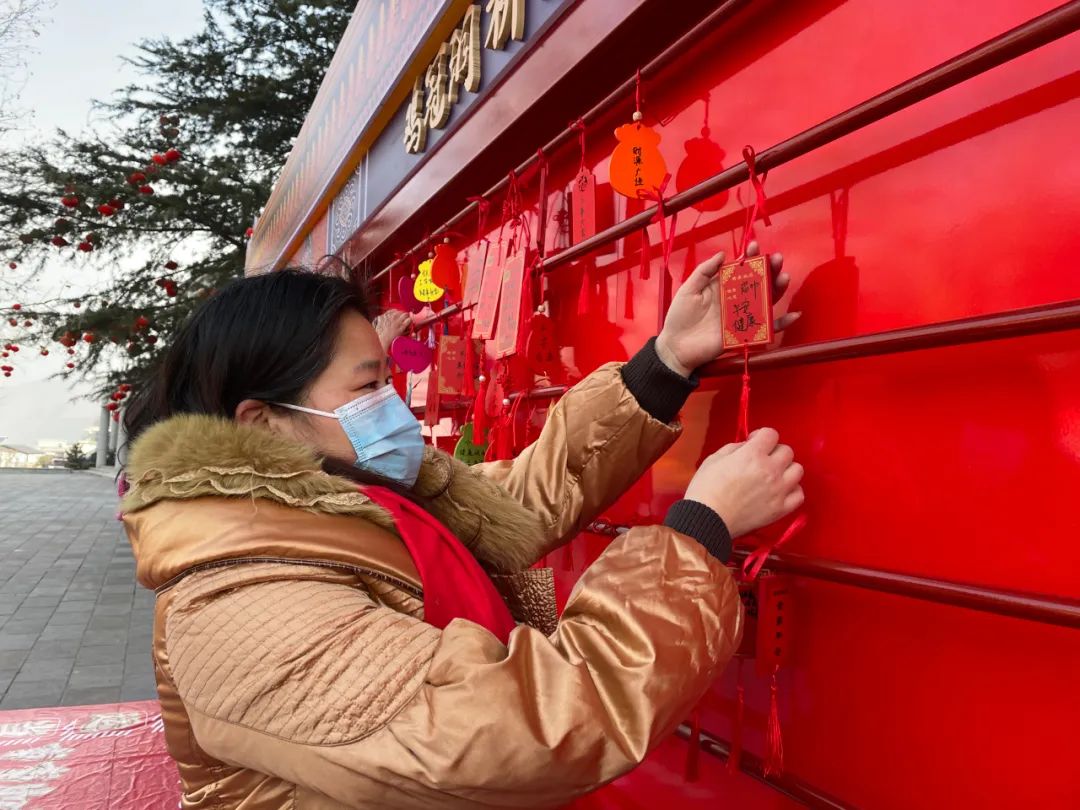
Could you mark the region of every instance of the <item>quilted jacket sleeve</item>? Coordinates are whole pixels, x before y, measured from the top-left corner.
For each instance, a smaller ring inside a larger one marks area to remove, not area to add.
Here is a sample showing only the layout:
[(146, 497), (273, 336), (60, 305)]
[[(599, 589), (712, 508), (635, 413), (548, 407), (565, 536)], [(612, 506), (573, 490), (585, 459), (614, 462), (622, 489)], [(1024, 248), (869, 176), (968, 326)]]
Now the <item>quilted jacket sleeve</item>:
[(605, 364), (569, 390), (552, 409), (539, 438), (513, 460), (486, 463), (475, 467), (494, 480), (522, 503), (542, 517), (546, 530), (533, 556), (534, 561), (580, 531), (622, 495), (678, 438), (682, 427), (670, 423), (697, 383), (669, 371), (657, 357), (652, 340), (628, 364)]
[(379, 604), (363, 591), (320, 579), (309, 567), (278, 581), (214, 582), (214, 574), (197, 574), (177, 587), (165, 620), (168, 672), (189, 716), (194, 737), (206, 753), (221, 761), (281, 778), (352, 807), (435, 808), (556, 807), (628, 771), (685, 716), (732, 655), (742, 631), (738, 591), (728, 571), (697, 542), (667, 527), (637, 528), (613, 543), (577, 584), (555, 633), (550, 638), (522, 625), (512, 632), (507, 647), (481, 627), (459, 619), (442, 631)]

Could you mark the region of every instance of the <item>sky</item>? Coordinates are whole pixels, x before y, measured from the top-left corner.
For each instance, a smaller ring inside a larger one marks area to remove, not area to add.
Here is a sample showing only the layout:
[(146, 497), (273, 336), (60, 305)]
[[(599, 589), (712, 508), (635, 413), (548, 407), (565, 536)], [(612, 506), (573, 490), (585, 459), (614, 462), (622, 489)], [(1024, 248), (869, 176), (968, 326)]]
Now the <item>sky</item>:
[[(92, 125), (91, 100), (107, 98), (114, 90), (137, 78), (135, 71), (121, 61), (122, 55), (134, 53), (133, 44), (143, 38), (165, 35), (180, 39), (202, 28), (202, 0), (171, 0), (167, 3), (151, 3), (144, 0), (111, 0), (107, 5), (94, 0), (57, 0), (45, 19), (28, 60), (30, 73), (22, 94), (21, 105), (34, 113), (26, 129), (15, 138), (45, 138), (58, 126), (74, 132)], [(41, 440), (73, 441), (86, 438), (86, 429), (99, 423), (100, 404), (86, 400), (87, 386), (49, 378), (61, 366), (60, 353), (53, 351), (48, 358), (24, 349), (19, 355), (16, 376), (0, 379), (0, 440), (35, 446)], [(62, 284), (71, 264), (45, 270), (45, 286)]]

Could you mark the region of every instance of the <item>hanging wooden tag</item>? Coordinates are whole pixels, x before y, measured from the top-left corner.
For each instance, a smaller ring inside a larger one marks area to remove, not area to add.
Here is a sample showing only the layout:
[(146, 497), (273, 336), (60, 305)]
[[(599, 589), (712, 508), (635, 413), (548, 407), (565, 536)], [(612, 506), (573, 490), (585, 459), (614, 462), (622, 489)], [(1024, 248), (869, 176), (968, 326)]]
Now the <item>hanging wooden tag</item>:
[(500, 307), (495, 342), (495, 356), (500, 359), (514, 354), (517, 348), (518, 335), (521, 327), (521, 316), (522, 300), (525, 278), (526, 250), (521, 250), (507, 259), (501, 275)]
[(426, 303), (436, 302), (443, 297), (444, 290), (433, 282), (431, 274), (433, 263), (433, 259), (427, 259), (418, 265), (419, 273), (414, 283), (413, 293), (417, 300)]
[(440, 409), (440, 394), (437, 376), (438, 376), (437, 369), (432, 368), (431, 372), (427, 375), (424, 416), (423, 422), (426, 426), (433, 427), (439, 424), (441, 418)]
[(743, 658), (754, 658), (756, 649), (758, 618), (758, 604), (757, 583), (753, 581), (740, 581), (738, 586), (740, 599), (743, 605), (744, 613), (744, 631), (738, 648), (734, 655)]
[(573, 181), (571, 199), (571, 227), (573, 244), (577, 244), (596, 234), (596, 184), (595, 175), (583, 167)]
[(463, 297), (463, 305), (470, 306), (476, 304), (480, 296), (480, 292), (484, 276), (485, 265), (489, 244), (485, 239), (476, 244), (470, 252), (466, 268), (465, 290)]
[(466, 370), (466, 338), (443, 334), (439, 338), (439, 342), (436, 369), (437, 367), (438, 386), (440, 395), (460, 395), (464, 393)]
[(530, 368), (533, 374), (551, 376), (559, 365), (559, 354), (555, 339), (553, 323), (547, 315), (540, 313), (534, 313), (530, 319), (528, 339), (526, 345), (526, 353)]
[(773, 338), (772, 298), (768, 266), (765, 256), (756, 256), (737, 263), (725, 265), (720, 270), (722, 341), (724, 350), (741, 348), (745, 345), (755, 346), (768, 344)]
[(477, 338), (486, 340), (493, 337), (501, 290), (500, 253), (500, 244), (489, 246), (486, 256), (482, 284), (477, 305), (473, 331), (473, 335)]
[(789, 578), (763, 572), (757, 581), (757, 617), (755, 658), (757, 674), (761, 676), (770, 676), (779, 668), (789, 664), (792, 637), (791, 614), (792, 589)]
[(638, 199), (644, 191), (658, 194), (667, 173), (666, 163), (658, 147), (661, 137), (657, 132), (639, 122), (619, 126), (614, 133), (619, 142), (612, 155), (609, 168), (610, 182), (615, 191), (632, 199)]
[(427, 368), (432, 362), (432, 350), (423, 342), (404, 336), (399, 336), (391, 343), (389, 354), (396, 364), (405, 371), (420, 372)]

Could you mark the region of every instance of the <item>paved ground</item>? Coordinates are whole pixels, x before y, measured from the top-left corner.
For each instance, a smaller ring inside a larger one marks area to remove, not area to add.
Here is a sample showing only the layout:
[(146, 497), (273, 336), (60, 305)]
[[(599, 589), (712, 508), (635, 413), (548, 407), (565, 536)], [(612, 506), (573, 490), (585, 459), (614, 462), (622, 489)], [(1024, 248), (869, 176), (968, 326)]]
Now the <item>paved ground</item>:
[(153, 616), (153, 594), (135, 584), (133, 556), (120, 523), (115, 520), (116, 498), (112, 480), (91, 473), (59, 471), (24, 472), (0, 469), (0, 710), (47, 706), (92, 704), (156, 698), (150, 654)]

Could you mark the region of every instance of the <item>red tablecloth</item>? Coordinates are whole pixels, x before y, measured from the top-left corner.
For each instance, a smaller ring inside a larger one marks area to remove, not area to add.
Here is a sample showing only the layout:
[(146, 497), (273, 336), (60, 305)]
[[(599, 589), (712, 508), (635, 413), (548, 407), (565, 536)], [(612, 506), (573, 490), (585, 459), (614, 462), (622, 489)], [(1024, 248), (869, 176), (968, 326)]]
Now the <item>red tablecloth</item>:
[(165, 747), (160, 711), (156, 700), (83, 707), (47, 708), (0, 712), (0, 810), (173, 810), (179, 806), (180, 788), (178, 772)]

